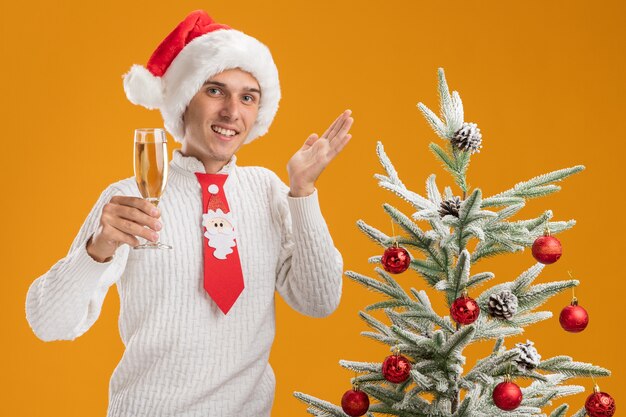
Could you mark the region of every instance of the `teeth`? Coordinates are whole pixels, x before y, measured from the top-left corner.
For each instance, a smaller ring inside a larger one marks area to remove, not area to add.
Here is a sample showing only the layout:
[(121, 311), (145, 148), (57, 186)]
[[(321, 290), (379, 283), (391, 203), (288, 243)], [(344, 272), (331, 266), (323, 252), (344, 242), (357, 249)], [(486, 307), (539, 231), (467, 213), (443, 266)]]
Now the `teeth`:
[(223, 129), (219, 127), (214, 125), (213, 127), (212, 125), (212, 130), (216, 131), (216, 132), (221, 134), (225, 136), (233, 136), (237, 133), (233, 130), (227, 129)]

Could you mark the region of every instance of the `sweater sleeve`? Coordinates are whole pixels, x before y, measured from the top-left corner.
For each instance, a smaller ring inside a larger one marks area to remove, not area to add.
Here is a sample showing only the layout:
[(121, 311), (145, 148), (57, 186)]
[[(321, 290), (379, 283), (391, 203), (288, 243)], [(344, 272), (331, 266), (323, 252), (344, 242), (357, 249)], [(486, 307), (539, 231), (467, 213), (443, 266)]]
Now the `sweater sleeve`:
[(43, 341), (66, 340), (73, 340), (86, 332), (95, 322), (99, 316), (105, 296), (110, 286), (118, 280), (125, 268), (129, 248), (127, 244), (118, 248), (112, 260), (102, 263), (93, 260), (86, 250), (86, 244), (99, 225), (102, 209), (114, 195), (121, 194), (114, 186), (110, 186), (101, 195), (89, 214), (72, 244), (67, 256), (60, 260), (47, 272), (35, 280), (29, 288), (26, 299), (26, 318), (35, 335)]
[(274, 204), (281, 229), (281, 248), (277, 268), (277, 276), (276, 289), (283, 299), (294, 309), (303, 314), (314, 317), (324, 317), (330, 315), (338, 306), (341, 299), (343, 263), (341, 254), (335, 247), (329, 231), (320, 209), (317, 190), (310, 196), (297, 198), (288, 196), (289, 189), (277, 176), (274, 188)]

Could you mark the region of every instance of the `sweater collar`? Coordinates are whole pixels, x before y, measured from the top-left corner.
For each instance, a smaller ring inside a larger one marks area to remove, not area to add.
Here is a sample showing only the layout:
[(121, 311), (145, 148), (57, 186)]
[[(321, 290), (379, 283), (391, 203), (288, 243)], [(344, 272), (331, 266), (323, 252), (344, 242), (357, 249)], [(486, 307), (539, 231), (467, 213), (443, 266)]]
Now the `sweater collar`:
[[(171, 162), (171, 166), (182, 173), (183, 175), (195, 178), (195, 172), (206, 173), (203, 163), (195, 157), (191, 156), (185, 156), (179, 149), (173, 150), (173, 156)], [(236, 165), (236, 155), (233, 155), (228, 163), (221, 168), (217, 174), (226, 174), (228, 175), (234, 172)]]

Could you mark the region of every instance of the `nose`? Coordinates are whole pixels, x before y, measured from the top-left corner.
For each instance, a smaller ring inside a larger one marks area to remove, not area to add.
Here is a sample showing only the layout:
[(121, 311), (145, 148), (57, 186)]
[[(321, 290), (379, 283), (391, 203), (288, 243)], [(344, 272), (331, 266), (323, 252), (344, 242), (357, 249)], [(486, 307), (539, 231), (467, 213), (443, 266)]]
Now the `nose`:
[(239, 106), (239, 102), (235, 96), (229, 96), (224, 99), (222, 108), (220, 111), (220, 116), (228, 120), (238, 120), (240, 111)]

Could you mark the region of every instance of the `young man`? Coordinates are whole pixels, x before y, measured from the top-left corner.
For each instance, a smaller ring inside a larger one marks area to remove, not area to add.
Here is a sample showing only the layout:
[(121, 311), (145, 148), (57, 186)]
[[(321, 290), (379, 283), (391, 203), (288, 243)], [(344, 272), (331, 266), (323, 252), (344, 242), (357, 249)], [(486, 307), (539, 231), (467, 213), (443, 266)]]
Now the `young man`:
[[(240, 146), (267, 132), (277, 110), (280, 94), (277, 71), (268, 49), (254, 38), (214, 22), (204, 11), (190, 14), (158, 47), (145, 68), (135, 65), (125, 77), (125, 90), (131, 102), (161, 110), (166, 128), (183, 147), (173, 153), (166, 190), (157, 209), (140, 197), (134, 177), (110, 185), (98, 199), (66, 256), (30, 286), (26, 302), (27, 318), (35, 334), (44, 341), (73, 340), (86, 332), (97, 319), (109, 288), (115, 283), (120, 296), (120, 333), (126, 349), (110, 381), (108, 417), (173, 416), (270, 416), (276, 382), (268, 359), (275, 332), (274, 294), (277, 290), (290, 306), (308, 316), (323, 317), (335, 310), (341, 297), (342, 259), (335, 247), (321, 213), (314, 184), (320, 173), (349, 140), (352, 121), (349, 110), (340, 115), (321, 137), (312, 134), (288, 163), (289, 187), (267, 168), (237, 166), (235, 153)], [(133, 250), (140, 238), (155, 241), (157, 231), (174, 250)]]

